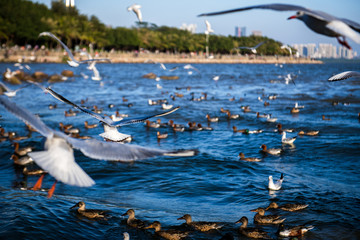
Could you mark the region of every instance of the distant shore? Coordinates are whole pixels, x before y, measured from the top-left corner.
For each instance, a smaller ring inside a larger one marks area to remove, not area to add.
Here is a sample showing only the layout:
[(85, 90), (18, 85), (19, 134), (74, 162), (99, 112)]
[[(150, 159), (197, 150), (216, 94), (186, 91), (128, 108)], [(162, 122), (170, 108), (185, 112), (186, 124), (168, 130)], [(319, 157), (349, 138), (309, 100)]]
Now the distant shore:
[[(308, 58), (299, 58), (284, 56), (266, 56), (244, 55), (231, 55), (217, 54), (207, 59), (203, 54), (182, 54), (160, 53), (143, 52), (139, 53), (135, 52), (100, 52), (94, 57), (99, 58), (109, 58), (114, 63), (144, 63), (146, 62), (151, 63), (155, 62), (168, 63), (189, 63), (193, 64), (197, 63), (202, 64), (275, 64), (322, 64), (322, 61)], [(66, 54), (62, 51), (47, 50), (29, 51), (24, 50), (12, 51), (0, 50), (0, 62), (25, 62), (48, 63), (61, 63), (66, 62)], [(84, 56), (78, 54), (74, 54), (76, 59), (83, 60), (88, 59)]]

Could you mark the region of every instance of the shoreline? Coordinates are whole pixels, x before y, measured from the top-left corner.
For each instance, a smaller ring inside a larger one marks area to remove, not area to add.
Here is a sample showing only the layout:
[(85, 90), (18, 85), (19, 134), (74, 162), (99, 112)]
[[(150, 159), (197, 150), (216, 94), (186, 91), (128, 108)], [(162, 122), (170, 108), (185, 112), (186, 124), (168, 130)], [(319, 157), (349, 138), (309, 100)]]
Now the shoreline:
[[(101, 52), (96, 55), (96, 58), (109, 58), (112, 63), (173, 63), (196, 64), (322, 64), (322, 61), (308, 58), (298, 58), (286, 56), (266, 56), (244, 55), (225, 55), (219, 54), (215, 55), (211, 58), (207, 58), (203, 55), (191, 54), (176, 54), (143, 52), (139, 53), (133, 52)], [(66, 54), (61, 51), (53, 51), (40, 50), (38, 51), (17, 51), (13, 53), (5, 53), (5, 51), (0, 51), (0, 62), (30, 62), (37, 63), (66, 63)], [(88, 59), (78, 54), (74, 54), (76, 59), (80, 61)]]

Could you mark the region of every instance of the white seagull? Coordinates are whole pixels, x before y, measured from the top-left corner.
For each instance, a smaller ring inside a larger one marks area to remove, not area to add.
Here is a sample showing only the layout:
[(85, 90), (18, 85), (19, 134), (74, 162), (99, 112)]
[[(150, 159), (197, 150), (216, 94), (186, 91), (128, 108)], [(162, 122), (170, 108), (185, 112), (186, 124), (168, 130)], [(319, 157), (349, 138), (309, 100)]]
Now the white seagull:
[(356, 77), (359, 78), (360, 76), (360, 72), (352, 71), (346, 71), (341, 73), (340, 73), (333, 76), (328, 79), (328, 81), (332, 82), (333, 81), (338, 81), (347, 79), (352, 77)]
[(211, 28), (211, 24), (206, 20), (205, 21), (206, 27), (205, 34), (207, 35), (213, 32), (215, 31)]
[(149, 59), (148, 59), (143, 63), (147, 63), (151, 62), (149, 63), (159, 64), (161, 69), (166, 70), (167, 70), (166, 66), (162, 63), (161, 62), (157, 62), (153, 60)]
[(281, 49), (287, 49), (289, 51), (290, 55), (291, 57), (292, 55), (292, 51), (291, 47), (290, 47), (287, 45), (283, 45), (282, 44)]
[(49, 32), (43, 32), (39, 34), (39, 37), (44, 36), (48, 36), (54, 39), (59, 43), (60, 43), (68, 55), (71, 60), (69, 62), (69, 60), (67, 61), (70, 66), (73, 67), (78, 67), (80, 64), (90, 62), (95, 62), (93, 61), (100, 62), (111, 62), (110, 59), (89, 59), (81, 61), (80, 62), (76, 60), (75, 59), (69, 48), (58, 38), (53, 34)]
[(257, 48), (264, 44), (266, 42), (264, 41), (262, 42), (261, 42), (255, 46), (254, 47), (250, 47), (242, 46), (237, 48), (240, 49), (246, 49), (250, 50), (253, 54), (256, 54), (257, 52)]
[(282, 183), (284, 179), (284, 175), (282, 173), (280, 179), (275, 182), (277, 183), (274, 183), (273, 178), (274, 177), (270, 176), (269, 176), (268, 180), (269, 178), (268, 186), (269, 190), (280, 190), (282, 186)]
[(198, 72), (199, 73), (201, 72), (196, 68), (193, 66), (189, 64), (187, 64), (182, 67), (187, 70), (188, 70), (192, 69)]
[(142, 5), (134, 4), (130, 6), (126, 9), (129, 11), (133, 11), (136, 15), (140, 23), (141, 21), (142, 23), (142, 14), (140, 10), (141, 6)]
[[(345, 38), (348, 37), (360, 45), (360, 24), (350, 20), (343, 18), (338, 18), (327, 13), (321, 11), (313, 10), (300, 6), (296, 5), (284, 4), (264, 4), (258, 5), (245, 7), (241, 8), (222, 11), (219, 12), (205, 13), (198, 16), (208, 16), (224, 14), (255, 9), (265, 9), (279, 11), (297, 11), (296, 15), (291, 16), (287, 19), (298, 19), (302, 21), (312, 30), (317, 33), (331, 37), (336, 37), (339, 43), (349, 49), (351, 49), (350, 45), (347, 43)], [(339, 38), (342, 37), (342, 40)]]
[(51, 88), (46, 88), (46, 91), (50, 93), (54, 97), (59, 100), (70, 105), (79, 110), (80, 110), (97, 119), (103, 124), (104, 128), (104, 133), (100, 134), (105, 140), (117, 142), (121, 142), (128, 138), (129, 135), (118, 132), (117, 128), (126, 125), (143, 122), (150, 118), (163, 116), (171, 113), (179, 109), (181, 107), (177, 107), (169, 111), (149, 116), (130, 118), (123, 119), (119, 121), (113, 121), (110, 117), (108, 118), (84, 108), (81, 107), (70, 101), (64, 97), (57, 93)]
[(12, 90), (4, 84), (5, 83), (0, 82), (0, 87), (2, 87), (5, 91), (6, 92), (2, 93), (8, 97), (12, 97), (16, 96), (16, 93), (20, 90), (30, 85), (26, 85), (19, 88), (15, 90)]
[(291, 138), (286, 138), (286, 131), (283, 131), (282, 134), (282, 140), (281, 138), (282, 143), (287, 144), (291, 144), (289, 145), (294, 144), (292, 143), (296, 140), (296, 136)]
[[(54, 130), (48, 127), (38, 116), (34, 115), (24, 108), (17, 105), (9, 100), (5, 97), (0, 96), (0, 104), (4, 106), (8, 111), (35, 129), (46, 138), (43, 151), (32, 152), (27, 154), (41, 167), (57, 180), (69, 185), (84, 187), (88, 187), (95, 184), (94, 180), (89, 177), (85, 171), (75, 162), (73, 148), (79, 150), (86, 156), (91, 158), (100, 160), (123, 161), (131, 161), (158, 156), (191, 156), (196, 154), (196, 150), (187, 150), (173, 151), (149, 148), (133, 145), (118, 144), (111, 142), (104, 142), (93, 139), (89, 140), (80, 140), (69, 136), (59, 131)], [(51, 196), (55, 188), (56, 181), (49, 193), (51, 192)]]

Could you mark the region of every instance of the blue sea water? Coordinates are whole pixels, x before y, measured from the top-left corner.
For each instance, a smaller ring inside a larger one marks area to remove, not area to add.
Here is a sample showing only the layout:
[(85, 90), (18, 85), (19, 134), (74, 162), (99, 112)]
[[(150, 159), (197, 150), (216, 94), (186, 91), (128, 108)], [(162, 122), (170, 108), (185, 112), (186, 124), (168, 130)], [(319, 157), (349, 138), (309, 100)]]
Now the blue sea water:
[[(10, 158), (14, 148), (11, 141), (0, 142), (0, 239), (122, 239), (122, 233), (126, 231), (130, 234), (130, 239), (153, 239), (154, 230), (139, 230), (126, 226), (126, 218), (120, 216), (130, 208), (134, 209), (138, 218), (147, 222), (160, 221), (163, 229), (174, 228), (184, 223), (176, 219), (187, 213), (192, 215), (194, 221), (216, 221), (225, 225), (222, 229), (205, 233), (191, 232), (188, 239), (217, 239), (229, 232), (237, 239), (239, 225), (234, 223), (243, 216), (249, 217), (249, 226), (256, 226), (268, 232), (271, 237), (276, 238), (277, 225), (255, 225), (252, 220), (254, 215), (250, 210), (259, 207), (266, 207), (272, 200), (279, 204), (292, 203), (307, 203), (310, 207), (298, 212), (270, 211), (266, 214), (279, 214), (286, 218), (285, 226), (313, 225), (314, 229), (304, 235), (301, 239), (360, 239), (360, 176), (359, 172), (360, 154), (360, 80), (355, 78), (339, 82), (328, 82), (327, 78), (336, 73), (348, 70), (360, 70), (359, 63), (327, 63), (319, 65), (227, 64), (193, 64), (200, 72), (193, 71), (191, 75), (178, 64), (167, 64), (168, 69), (179, 66), (175, 72), (164, 71), (154, 64), (96, 64), (103, 78), (101, 82), (84, 79), (79, 73), (92, 74), (86, 67), (72, 68), (64, 64), (30, 64), (31, 72), (40, 71), (50, 74), (59, 74), (65, 69), (73, 70), (76, 76), (62, 83), (51, 84), (53, 89), (79, 105), (82, 99), (86, 99), (85, 106), (97, 105), (106, 114), (114, 114), (115, 110), (133, 116), (142, 116), (163, 111), (159, 105), (149, 107), (148, 100), (167, 99), (169, 103), (182, 108), (172, 114), (161, 118), (162, 123), (172, 119), (175, 123), (186, 124), (192, 120), (207, 127), (206, 114), (219, 117), (219, 122), (208, 124), (215, 130), (175, 132), (166, 127), (158, 129), (146, 128), (144, 124), (129, 125), (121, 128), (121, 132), (132, 135), (134, 139), (132, 144), (163, 149), (199, 149), (199, 154), (193, 157), (157, 157), (129, 163), (101, 161), (88, 158), (78, 151), (74, 152), (77, 163), (97, 182), (93, 187), (83, 188), (58, 183), (52, 199), (46, 199), (46, 192), (24, 191), (19, 188), (21, 182), (33, 187), (38, 177), (22, 175), (22, 168), (15, 166)], [(63, 112), (71, 107), (58, 101), (35, 86), (31, 85), (18, 92), (11, 100), (37, 114), (50, 128), (59, 129), (59, 123), (72, 124), (81, 130), (80, 134), (99, 139), (103, 128), (84, 129), (84, 121), (98, 122), (82, 112), (73, 117), (65, 117)], [(85, 201), (87, 208), (111, 210), (106, 220), (91, 220), (80, 218), (69, 208), (80, 201)], [(281, 144), (281, 134), (274, 131), (277, 123), (296, 130), (287, 136), (296, 136), (299, 131), (320, 130), (319, 136), (298, 136), (293, 146)], [(0, 107), (0, 124), (7, 131), (15, 131), (20, 135), (28, 134), (24, 123)], [(37, 150), (43, 150), (43, 136), (33, 132), (30, 138), (19, 142), (21, 146), (32, 145)], [(271, 193), (267, 188), (269, 174), (278, 179), (282, 172), (285, 176), (282, 189)], [(283, 148), (281, 156), (266, 156), (259, 153), (261, 143), (273, 148)], [(141, 76), (153, 71), (157, 75), (178, 75), (179, 80), (162, 80), (146, 79)], [(263, 133), (246, 135), (232, 132), (232, 126), (253, 130), (262, 129)], [(256, 117), (255, 112), (270, 113), (278, 119), (275, 124)], [(245, 156), (262, 158), (261, 162), (244, 162), (237, 157), (241, 151)], [(237, 120), (228, 120), (225, 114), (220, 112), (221, 107), (241, 116)], [(305, 107), (296, 115), (289, 113), (296, 102)], [(157, 141), (156, 131), (169, 133), (168, 138)], [(44, 180), (44, 187), (49, 188), (55, 179), (47, 175)], [(286, 84), (284, 79), (287, 74), (296, 75), (295, 82)], [(0, 71), (4, 72), (7, 67), (15, 69), (13, 64), (0, 63)], [(198, 98), (207, 92), (207, 99), (202, 101), (191, 101), (192, 96)], [(249, 105), (253, 112), (244, 113), (240, 107)], [(269, 100), (268, 95), (278, 94), (276, 100)], [(48, 109), (48, 104), (57, 104), (57, 109)], [(171, 99), (175, 92), (185, 96)], [(216, 82), (211, 78), (220, 74), (220, 79)], [(329, 117), (330, 121), (322, 121), (322, 115)], [(264, 100), (270, 102), (269, 106), (264, 106)], [(115, 108), (109, 109), (108, 104), (114, 104)], [(156, 84), (160, 84), (163, 89), (157, 89)], [(129, 100), (123, 103), (123, 97)]]

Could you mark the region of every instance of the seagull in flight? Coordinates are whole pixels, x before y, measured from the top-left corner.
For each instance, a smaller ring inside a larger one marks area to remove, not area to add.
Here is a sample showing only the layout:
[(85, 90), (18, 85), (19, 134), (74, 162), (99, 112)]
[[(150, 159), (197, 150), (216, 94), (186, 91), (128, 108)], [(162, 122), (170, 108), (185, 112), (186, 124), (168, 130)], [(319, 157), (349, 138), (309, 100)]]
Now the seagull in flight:
[(257, 48), (264, 44), (266, 42), (264, 41), (262, 42), (261, 42), (255, 46), (253, 47), (245, 47), (247, 46), (238, 47), (238, 49), (246, 49), (250, 50), (253, 54), (256, 54), (257, 52)]
[(79, 110), (97, 119), (103, 124), (104, 128), (104, 133), (100, 134), (100, 136), (109, 141), (120, 142), (129, 137), (129, 135), (123, 134), (118, 132), (117, 128), (126, 125), (144, 122), (148, 119), (154, 117), (158, 117), (167, 115), (174, 112), (181, 107), (177, 107), (169, 111), (161, 113), (148, 116), (129, 118), (123, 119), (119, 121), (114, 121), (109, 118), (96, 113), (77, 105), (56, 92), (52, 89), (48, 87), (46, 90), (48, 92), (54, 97), (59, 100), (70, 105)]
[(287, 45), (283, 45), (282, 44), (281, 49), (287, 49), (289, 51), (290, 55), (291, 57), (292, 55), (292, 51), (291, 47), (290, 47)]
[(80, 62), (76, 60), (75, 59), (69, 48), (58, 38), (53, 34), (50, 32), (43, 32), (39, 34), (39, 37), (43, 36), (47, 36), (52, 38), (56, 40), (57, 42), (61, 44), (64, 49), (67, 53), (69, 57), (72, 60), (68, 61), (70, 60), (67, 61), (70, 66), (73, 67), (77, 67), (81, 64), (83, 63), (94, 62), (111, 62), (110, 59), (89, 59), (81, 61)]
[(321, 11), (313, 10), (300, 6), (296, 5), (284, 4), (263, 4), (261, 5), (257, 5), (228, 10), (218, 12), (206, 13), (198, 15), (200, 16), (210, 16), (230, 13), (243, 11), (255, 9), (265, 9), (279, 11), (297, 11), (295, 15), (289, 17), (288, 19), (298, 19), (302, 21), (306, 24), (308, 28), (319, 34), (325, 35), (331, 37), (336, 37), (339, 43), (349, 49), (351, 49), (350, 45), (347, 43), (346, 38), (347, 37), (351, 39), (356, 43), (360, 44), (360, 24), (348, 19), (342, 18), (338, 18), (327, 13)]
[(141, 21), (142, 23), (142, 14), (140, 10), (141, 6), (142, 5), (134, 4), (130, 6), (126, 9), (129, 11), (133, 11), (136, 15), (140, 23)]
[(94, 139), (84, 140), (73, 138), (59, 131), (54, 130), (48, 127), (38, 116), (34, 115), (26, 109), (5, 98), (7, 97), (0, 96), (0, 104), (8, 111), (33, 128), (46, 138), (44, 146), (44, 151), (35, 151), (28, 154), (38, 165), (57, 180), (47, 194), (50, 198), (55, 189), (56, 182), (60, 181), (66, 184), (81, 187), (88, 187), (95, 184), (94, 180), (75, 162), (73, 148), (81, 151), (86, 156), (91, 158), (100, 160), (123, 161), (131, 161), (158, 156), (192, 156), (196, 154), (197, 150), (177, 150), (173, 151), (142, 147), (137, 145), (121, 144), (99, 141)]
[(354, 77), (360, 78), (360, 72), (354, 71), (344, 71), (346, 72), (342, 72), (335, 75), (329, 78), (328, 81), (333, 82), (333, 81), (337, 81), (344, 80), (349, 78)]
[(20, 90), (30, 85), (26, 85), (15, 90), (12, 90), (8, 87), (2, 82), (0, 82), (0, 87), (2, 87), (5, 91), (6, 92), (2, 93), (8, 97), (12, 97), (16, 96), (16, 93)]
[(205, 34), (207, 35), (213, 32), (215, 31), (211, 28), (211, 24), (206, 20), (205, 21), (206, 27)]
[(157, 62), (151, 59), (147, 59), (144, 63), (148, 63), (159, 64), (161, 69), (166, 70), (167, 70), (166, 66), (162, 63), (161, 62)]

